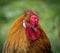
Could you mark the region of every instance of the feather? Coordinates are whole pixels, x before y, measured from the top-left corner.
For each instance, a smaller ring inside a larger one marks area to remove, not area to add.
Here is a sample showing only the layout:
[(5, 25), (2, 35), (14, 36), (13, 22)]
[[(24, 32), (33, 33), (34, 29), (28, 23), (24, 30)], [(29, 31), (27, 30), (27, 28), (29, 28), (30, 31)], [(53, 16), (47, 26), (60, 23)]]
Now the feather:
[[(40, 24), (38, 24), (37, 28), (39, 29), (40, 33), (39, 37), (34, 41), (33, 40), (29, 40), (27, 36), (27, 33), (24, 27), (26, 27), (25, 24), (24, 22), (23, 24), (23, 21), (25, 17), (25, 15), (20, 16), (14, 23), (13, 23), (11, 28), (8, 34), (8, 36), (4, 44), (3, 48), (2, 53), (52, 53), (51, 50), (51, 45), (49, 40), (46, 34), (42, 28)], [(27, 17), (26, 17), (27, 19), (29, 18)]]

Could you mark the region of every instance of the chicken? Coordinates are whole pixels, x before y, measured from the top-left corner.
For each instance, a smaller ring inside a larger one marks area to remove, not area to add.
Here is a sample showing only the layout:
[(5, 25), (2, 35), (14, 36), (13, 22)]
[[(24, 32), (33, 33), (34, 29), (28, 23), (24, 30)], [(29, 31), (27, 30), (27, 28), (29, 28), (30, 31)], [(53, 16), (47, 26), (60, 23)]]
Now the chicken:
[(8, 34), (8, 36), (4, 44), (3, 48), (2, 53), (52, 53), (51, 49), (51, 45), (49, 40), (46, 34), (39, 23), (39, 17), (37, 16), (35, 11), (31, 9), (27, 9), (26, 11), (25, 9), (24, 15), (20, 16), (13, 24)]

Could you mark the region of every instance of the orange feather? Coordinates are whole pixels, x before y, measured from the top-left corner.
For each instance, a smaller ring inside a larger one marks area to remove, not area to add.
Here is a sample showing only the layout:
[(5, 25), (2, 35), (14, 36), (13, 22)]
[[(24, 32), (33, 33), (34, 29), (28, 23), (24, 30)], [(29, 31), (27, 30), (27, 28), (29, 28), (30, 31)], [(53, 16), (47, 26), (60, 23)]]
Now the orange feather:
[(10, 30), (7, 38), (4, 44), (4, 46), (2, 52), (3, 53), (51, 53), (51, 47), (50, 42), (46, 34), (40, 25), (39, 23), (38, 26), (38, 27), (41, 32), (41, 34), (39, 38), (37, 40), (33, 41), (28, 40), (27, 36), (25, 35), (27, 35), (25, 30), (22, 24), (24, 22), (22, 22), (25, 17), (23, 14), (22, 16), (17, 19), (13, 24)]

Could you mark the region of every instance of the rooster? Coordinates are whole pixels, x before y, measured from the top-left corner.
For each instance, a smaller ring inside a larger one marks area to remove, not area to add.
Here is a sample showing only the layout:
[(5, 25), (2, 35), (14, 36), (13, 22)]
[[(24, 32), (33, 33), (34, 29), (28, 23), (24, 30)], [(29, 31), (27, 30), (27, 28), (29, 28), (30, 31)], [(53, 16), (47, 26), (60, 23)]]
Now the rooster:
[(24, 15), (20, 16), (13, 24), (8, 34), (8, 36), (4, 44), (3, 48), (2, 53), (52, 53), (51, 49), (51, 45), (49, 40), (46, 34), (39, 23), (39, 18), (34, 10), (30, 9), (26, 9), (24, 13)]

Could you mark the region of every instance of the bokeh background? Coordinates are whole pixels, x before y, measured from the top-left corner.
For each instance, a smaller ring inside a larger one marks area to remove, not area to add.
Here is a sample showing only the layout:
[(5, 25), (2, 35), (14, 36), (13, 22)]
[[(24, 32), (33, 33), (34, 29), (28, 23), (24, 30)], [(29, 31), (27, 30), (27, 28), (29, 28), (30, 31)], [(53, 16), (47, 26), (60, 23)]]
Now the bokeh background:
[(8, 33), (13, 22), (23, 14), (25, 9), (29, 8), (33, 8), (37, 13), (39, 15), (40, 21), (39, 21), (43, 28), (47, 34), (47, 35), (50, 40), (53, 53), (60, 53), (60, 0), (0, 0), (0, 53), (2, 53), (2, 50), (4, 42), (6, 39)]

